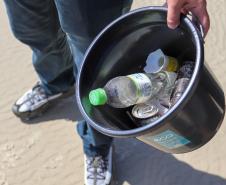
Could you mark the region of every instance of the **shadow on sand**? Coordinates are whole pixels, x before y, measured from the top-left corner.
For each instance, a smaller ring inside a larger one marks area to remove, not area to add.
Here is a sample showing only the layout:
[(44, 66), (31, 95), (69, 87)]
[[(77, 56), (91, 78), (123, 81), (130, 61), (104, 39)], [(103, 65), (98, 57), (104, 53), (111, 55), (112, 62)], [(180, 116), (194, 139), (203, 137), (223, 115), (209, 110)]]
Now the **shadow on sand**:
[[(115, 163), (114, 172), (114, 180), (112, 184), (115, 185), (129, 184), (130, 185), (226, 185), (226, 180), (219, 176), (206, 173), (195, 169), (188, 164), (180, 161), (176, 159), (173, 155), (161, 152), (141, 142), (136, 139), (115, 139), (115, 152), (114, 159)], [(74, 121), (83, 119), (76, 105), (74, 97), (70, 97), (54, 105), (42, 116), (38, 118), (34, 119), (30, 121), (24, 121), (24, 123), (31, 124), (36, 124), (41, 123), (47, 121), (64, 119)]]
[[(226, 185), (226, 180), (219, 176), (210, 174), (202, 171), (197, 170), (192, 167), (188, 164), (184, 162), (177, 160), (173, 155), (161, 152), (135, 139), (115, 139), (115, 152), (116, 154), (114, 158), (115, 164), (115, 185), (129, 184), (130, 185)], [(204, 156), (202, 160), (205, 160)]]
[(42, 115), (41, 116), (34, 119), (28, 120), (20, 120), (24, 123), (29, 124), (39, 124), (43, 123), (47, 121), (58, 120), (67, 120), (74, 121), (81, 120), (83, 119), (81, 113), (80, 113), (75, 101), (75, 97), (73, 96), (70, 97), (65, 99), (63, 99), (60, 101), (51, 105), (50, 106), (46, 112)]

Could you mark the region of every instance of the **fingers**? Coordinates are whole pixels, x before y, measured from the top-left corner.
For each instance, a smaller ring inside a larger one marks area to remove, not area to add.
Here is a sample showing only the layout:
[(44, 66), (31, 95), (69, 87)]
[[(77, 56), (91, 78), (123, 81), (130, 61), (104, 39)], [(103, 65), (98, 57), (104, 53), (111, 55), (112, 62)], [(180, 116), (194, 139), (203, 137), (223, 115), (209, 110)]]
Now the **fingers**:
[(184, 13), (182, 14), (186, 15), (190, 12), (185, 8), (182, 8), (181, 13)]
[(206, 35), (209, 29), (210, 25), (210, 21), (206, 6), (206, 0), (167, 0), (168, 8), (167, 19), (167, 23), (169, 28), (174, 29), (180, 24), (180, 13), (187, 14), (189, 11), (196, 16), (203, 27), (204, 29), (204, 34)]
[(179, 0), (170, 0), (166, 1), (168, 2), (168, 8), (167, 19), (167, 23), (169, 28), (174, 29), (180, 24), (180, 14), (182, 9), (183, 1)]

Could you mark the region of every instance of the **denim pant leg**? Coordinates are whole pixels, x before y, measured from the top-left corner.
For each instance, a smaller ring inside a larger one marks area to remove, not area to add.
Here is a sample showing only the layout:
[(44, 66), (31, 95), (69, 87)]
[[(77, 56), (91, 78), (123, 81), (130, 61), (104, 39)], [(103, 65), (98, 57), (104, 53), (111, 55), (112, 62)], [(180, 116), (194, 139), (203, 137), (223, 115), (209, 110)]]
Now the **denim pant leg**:
[(11, 28), (16, 38), (31, 48), (33, 52), (33, 65), (39, 77), (42, 84), (46, 90), (50, 94), (54, 94), (59, 92), (66, 91), (74, 84), (73, 67), (73, 58), (68, 44), (66, 34), (62, 30), (60, 26), (55, 4), (53, 0), (4, 0), (6, 6)]
[[(63, 30), (67, 33), (76, 65), (78, 69), (79, 68), (84, 56), (86, 50), (94, 38), (105, 26), (118, 17), (129, 10), (132, 3), (131, 0), (71, 0), (55, 0), (56, 5), (58, 12), (61, 25)], [(91, 156), (100, 155), (106, 155), (111, 144), (112, 139), (98, 132), (91, 127), (84, 121), (80, 121), (77, 128), (79, 134), (83, 140), (84, 147), (84, 151), (87, 155)]]

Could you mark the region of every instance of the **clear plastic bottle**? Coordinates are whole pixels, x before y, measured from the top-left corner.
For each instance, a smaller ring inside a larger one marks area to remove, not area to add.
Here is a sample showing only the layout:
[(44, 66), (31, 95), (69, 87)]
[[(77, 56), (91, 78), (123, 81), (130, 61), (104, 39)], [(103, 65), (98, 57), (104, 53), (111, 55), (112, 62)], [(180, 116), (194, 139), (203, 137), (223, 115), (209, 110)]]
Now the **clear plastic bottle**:
[(171, 106), (175, 105), (179, 100), (185, 91), (187, 87), (188, 86), (194, 70), (195, 64), (193, 61), (185, 61), (182, 67), (179, 69), (178, 74), (178, 78), (176, 82), (175, 83), (175, 87), (172, 94), (171, 102)]
[(176, 79), (176, 73), (170, 72), (164, 72), (166, 71), (155, 74), (150, 74), (138, 73), (126, 76), (122, 76), (111, 79), (103, 88), (99, 88), (91, 91), (89, 97), (91, 104), (96, 106), (101, 105), (108, 104), (113, 107), (118, 108), (125, 108), (136, 104), (143, 103), (154, 97), (164, 95), (166, 89), (174, 83)]
[(175, 89), (173, 90), (173, 94), (171, 100), (171, 107), (177, 103), (185, 91), (190, 81), (190, 79), (188, 78), (181, 78), (177, 80), (175, 84)]

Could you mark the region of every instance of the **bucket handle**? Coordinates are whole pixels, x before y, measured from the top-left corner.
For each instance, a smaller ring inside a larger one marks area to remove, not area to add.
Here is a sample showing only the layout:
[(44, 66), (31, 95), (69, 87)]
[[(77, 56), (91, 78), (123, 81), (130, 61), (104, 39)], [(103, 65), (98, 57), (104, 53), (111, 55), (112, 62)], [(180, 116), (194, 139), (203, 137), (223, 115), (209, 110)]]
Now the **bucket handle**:
[(190, 11), (187, 15), (188, 17), (194, 24), (199, 31), (202, 37), (203, 42), (204, 42), (204, 38), (205, 34), (204, 33), (204, 29), (199, 20), (197, 17), (198, 16), (193, 15)]

